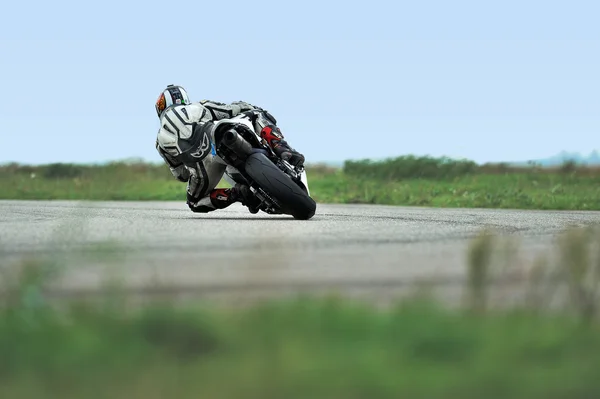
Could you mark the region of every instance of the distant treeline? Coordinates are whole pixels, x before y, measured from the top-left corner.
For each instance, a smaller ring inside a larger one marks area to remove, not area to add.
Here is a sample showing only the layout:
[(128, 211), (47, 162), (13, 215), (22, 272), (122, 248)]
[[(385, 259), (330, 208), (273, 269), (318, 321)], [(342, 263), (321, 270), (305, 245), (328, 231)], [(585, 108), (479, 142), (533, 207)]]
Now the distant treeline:
[[(449, 179), (464, 176), (482, 174), (530, 173), (557, 174), (600, 175), (600, 166), (579, 165), (572, 161), (568, 161), (557, 167), (543, 167), (533, 163), (528, 166), (511, 166), (505, 163), (500, 163), (479, 165), (475, 161), (437, 157), (407, 155), (378, 161), (366, 160), (347, 160), (341, 169), (323, 164), (310, 164), (306, 166), (308, 172), (321, 175), (342, 172), (349, 176), (383, 180), (396, 180), (420, 178), (427, 179)], [(27, 175), (33, 177), (52, 179), (78, 179), (118, 176), (124, 178), (151, 180), (156, 179), (163, 180), (171, 180), (172, 176), (166, 164), (142, 162), (128, 162), (122, 161), (96, 165), (64, 163), (55, 163), (43, 165), (24, 165), (15, 163), (0, 165), (0, 176)]]
[(384, 180), (396, 180), (420, 178), (429, 179), (446, 179), (478, 174), (536, 173), (567, 174), (600, 175), (600, 166), (593, 166), (579, 165), (572, 161), (568, 161), (557, 167), (543, 167), (534, 163), (528, 166), (512, 166), (506, 163), (489, 163), (480, 165), (470, 160), (460, 160), (443, 157), (436, 157), (406, 155), (379, 161), (365, 160), (346, 161), (343, 166), (344, 173), (351, 176)]
[(173, 178), (168, 168), (165, 164), (157, 164), (142, 162), (111, 162), (111, 163), (92, 165), (86, 164), (56, 163), (41, 165), (24, 165), (15, 163), (7, 164), (0, 166), (0, 175), (14, 175), (18, 174), (41, 178), (52, 179), (69, 179), (95, 177), (104, 176), (108, 177), (117, 175), (122, 178), (125, 177), (151, 179), (171, 179)]

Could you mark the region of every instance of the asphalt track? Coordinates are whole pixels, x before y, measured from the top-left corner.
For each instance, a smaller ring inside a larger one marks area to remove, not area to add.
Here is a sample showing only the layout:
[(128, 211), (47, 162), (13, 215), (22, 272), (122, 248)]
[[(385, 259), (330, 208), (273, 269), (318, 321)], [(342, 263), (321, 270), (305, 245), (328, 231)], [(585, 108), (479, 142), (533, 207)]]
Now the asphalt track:
[(142, 295), (178, 295), (182, 297), (198, 297), (243, 304), (252, 299), (300, 293), (334, 293), (372, 300), (383, 303), (406, 293), (412, 293), (426, 280), (450, 301), (461, 298), (469, 243), (483, 228), (492, 228), (501, 234), (518, 238), (520, 245), (516, 270), (525, 269), (538, 254), (550, 254), (554, 249), (554, 238), (564, 227), (599, 224), (600, 212), (539, 211), (425, 208), (360, 205), (318, 205), (317, 214), (310, 221), (297, 221), (288, 216), (252, 215), (241, 204), (207, 214), (194, 214), (181, 202), (4, 201), (0, 201), (0, 247), (3, 270), (13, 270), (27, 258), (51, 260), (63, 265), (62, 275), (51, 285), (53, 295), (90, 295), (110, 276), (119, 278), (132, 292)]

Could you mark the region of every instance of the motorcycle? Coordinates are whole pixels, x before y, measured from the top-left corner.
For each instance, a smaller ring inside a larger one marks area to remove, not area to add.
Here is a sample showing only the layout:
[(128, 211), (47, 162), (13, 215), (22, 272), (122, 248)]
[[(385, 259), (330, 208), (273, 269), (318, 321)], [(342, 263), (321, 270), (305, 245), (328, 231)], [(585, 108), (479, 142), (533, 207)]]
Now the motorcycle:
[(265, 125), (276, 120), (268, 112), (253, 110), (242, 113), (234, 118), (214, 122), (212, 150), (216, 159), (222, 161), (227, 167), (224, 177), (227, 182), (233, 186), (237, 183), (246, 184), (260, 201), (260, 210), (268, 214), (288, 214), (299, 220), (307, 220), (313, 217), (316, 211), (316, 202), (311, 198), (306, 173), (304, 167), (293, 166), (288, 162), (279, 158), (270, 147), (260, 136), (260, 132)]

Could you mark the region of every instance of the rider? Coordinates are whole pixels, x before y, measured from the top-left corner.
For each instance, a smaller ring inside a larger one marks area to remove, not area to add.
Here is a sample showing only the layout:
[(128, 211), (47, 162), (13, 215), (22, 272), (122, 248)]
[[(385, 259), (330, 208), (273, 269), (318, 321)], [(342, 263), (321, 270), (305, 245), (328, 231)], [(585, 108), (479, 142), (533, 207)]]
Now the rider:
[(254, 110), (261, 111), (261, 117), (264, 122), (260, 135), (279, 157), (295, 165), (303, 165), (305, 157), (289, 146), (276, 124), (275, 118), (263, 109), (241, 101), (234, 102), (228, 105), (222, 103), (206, 100), (192, 103), (183, 87), (169, 84), (159, 96), (155, 105), (160, 124), (156, 142), (156, 149), (169, 167), (174, 177), (182, 182), (187, 182), (187, 203), (192, 211), (204, 213), (225, 208), (235, 202), (239, 202), (248, 207), (251, 213), (257, 213), (259, 201), (252, 193), (247, 185), (236, 184), (233, 188), (215, 188), (225, 172), (226, 166), (206, 156), (213, 149), (210, 143), (212, 135), (213, 121), (231, 118), (245, 111)]

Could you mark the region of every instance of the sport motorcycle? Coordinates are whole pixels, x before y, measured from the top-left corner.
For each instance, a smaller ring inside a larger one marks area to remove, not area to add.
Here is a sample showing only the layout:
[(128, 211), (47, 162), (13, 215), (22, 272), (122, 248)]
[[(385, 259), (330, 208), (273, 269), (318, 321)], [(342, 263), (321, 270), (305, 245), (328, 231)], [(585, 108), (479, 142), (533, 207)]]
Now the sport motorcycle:
[(313, 217), (316, 211), (316, 202), (311, 198), (305, 168), (301, 166), (295, 166), (277, 156), (271, 148), (260, 136), (261, 125), (258, 121), (264, 111), (251, 110), (243, 113), (233, 118), (214, 122), (213, 134), (211, 146), (216, 160), (227, 165), (224, 177), (227, 182), (232, 185), (239, 183), (248, 185), (253, 193), (260, 201), (259, 209), (268, 214), (288, 214), (299, 220), (307, 220)]

